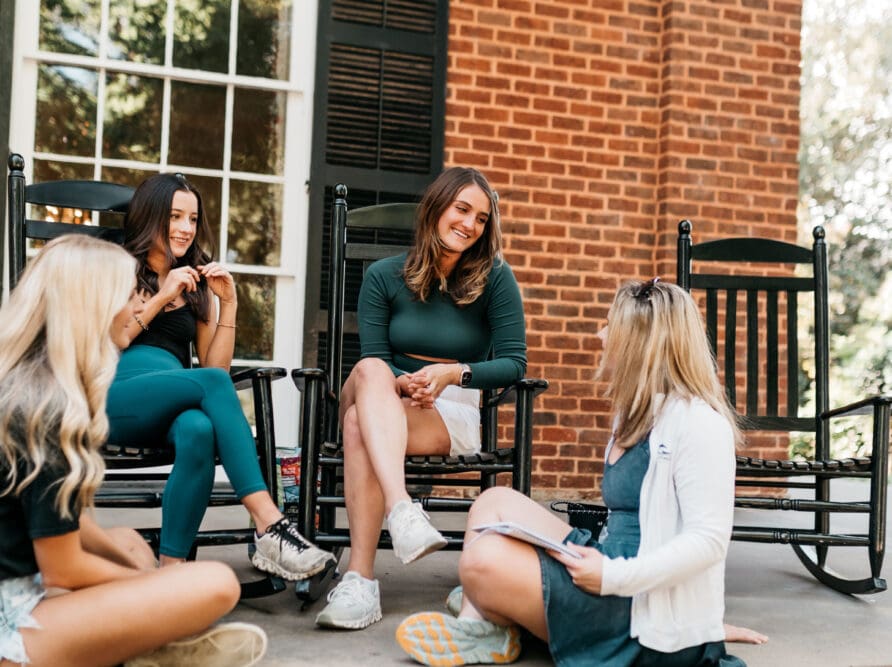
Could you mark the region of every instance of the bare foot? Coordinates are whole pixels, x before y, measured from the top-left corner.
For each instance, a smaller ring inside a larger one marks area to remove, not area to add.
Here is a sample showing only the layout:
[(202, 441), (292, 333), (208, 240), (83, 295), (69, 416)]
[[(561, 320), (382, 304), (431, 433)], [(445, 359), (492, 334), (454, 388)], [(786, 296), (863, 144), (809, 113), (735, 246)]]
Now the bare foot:
[(725, 636), (725, 642), (732, 642), (754, 644), (762, 644), (768, 642), (768, 637), (758, 632), (748, 628), (735, 626), (728, 624), (724, 624)]

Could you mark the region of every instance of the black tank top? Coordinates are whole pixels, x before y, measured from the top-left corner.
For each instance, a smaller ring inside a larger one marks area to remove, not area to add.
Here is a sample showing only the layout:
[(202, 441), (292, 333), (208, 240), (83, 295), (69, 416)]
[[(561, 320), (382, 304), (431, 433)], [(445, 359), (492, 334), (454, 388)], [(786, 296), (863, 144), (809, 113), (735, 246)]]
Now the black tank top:
[(155, 346), (171, 352), (180, 361), (184, 368), (191, 368), (191, 351), (190, 344), (195, 340), (197, 331), (196, 318), (188, 304), (172, 310), (159, 312), (148, 326), (148, 330), (141, 333), (133, 340), (132, 344)]

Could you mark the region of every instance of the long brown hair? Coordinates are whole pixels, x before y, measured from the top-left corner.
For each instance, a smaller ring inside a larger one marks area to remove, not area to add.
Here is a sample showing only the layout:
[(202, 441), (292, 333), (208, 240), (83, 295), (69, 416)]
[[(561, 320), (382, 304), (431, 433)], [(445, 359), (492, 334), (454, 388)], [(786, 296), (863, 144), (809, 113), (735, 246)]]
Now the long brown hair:
[(641, 440), (652, 427), (660, 407), (657, 403), (659, 394), (701, 399), (729, 421), (737, 444), (742, 441), (737, 414), (728, 401), (717, 375), (714, 357), (706, 335), (701, 315), (691, 296), (679, 286), (655, 280), (629, 282), (620, 287), (609, 313), (608, 334), (598, 376), (609, 375), (607, 394), (611, 400), (614, 417), (614, 441), (618, 446), (629, 447)]
[[(497, 196), (482, 173), (473, 168), (453, 167), (444, 171), (425, 191), (416, 213), (415, 242), (408, 254), (404, 270), (404, 279), (409, 288), (419, 300), (425, 301), (436, 285), (446, 291), (459, 306), (473, 303), (484, 291), (487, 279), (496, 260), (500, 260), (502, 247)], [(462, 189), (470, 185), (477, 185), (488, 197), (491, 209), (489, 218), (479, 239), (463, 253), (448, 280), (440, 276), (438, 270), (438, 260), (444, 246), (438, 231), (438, 224), (441, 216), (451, 206)]]
[[(124, 247), (138, 260), (137, 278), (138, 288), (154, 295), (159, 289), (158, 277), (148, 264), (148, 254), (158, 237), (164, 239), (168, 265), (171, 269), (183, 266), (198, 266), (211, 262), (211, 255), (203, 249), (210, 246), (211, 236), (200, 193), (182, 174), (162, 173), (148, 178), (139, 185), (132, 199), (124, 221), (125, 237)], [(174, 194), (179, 191), (190, 192), (196, 197), (198, 205), (198, 217), (195, 236), (185, 255), (178, 259), (171, 253), (168, 240), (171, 210)], [(196, 316), (203, 321), (208, 321), (210, 299), (203, 277), (199, 288), (193, 292), (184, 291), (182, 295)]]

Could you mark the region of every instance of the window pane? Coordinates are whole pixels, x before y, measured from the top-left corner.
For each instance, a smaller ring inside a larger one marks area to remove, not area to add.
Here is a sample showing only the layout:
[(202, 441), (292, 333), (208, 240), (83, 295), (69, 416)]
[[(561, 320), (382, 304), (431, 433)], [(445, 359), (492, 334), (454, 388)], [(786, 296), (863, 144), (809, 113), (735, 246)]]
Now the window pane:
[(163, 64), (165, 38), (164, 31), (166, 7), (166, 0), (116, 0), (110, 3), (109, 12), (109, 58), (134, 62)]
[(217, 72), (228, 72), (230, 18), (230, 0), (177, 0), (175, 15), (173, 64), (178, 67)]
[(223, 132), (225, 120), (225, 88), (219, 86), (178, 82), (171, 82), (171, 106), (170, 129), (169, 162), (173, 164), (207, 168), (220, 169), (223, 165)]
[(137, 169), (104, 166), (101, 171), (101, 176), (102, 180), (109, 181), (135, 188), (148, 178), (158, 173), (158, 171)]
[(291, 29), (291, 0), (242, 0), (239, 6), (238, 23), (238, 46), (236, 58), (236, 74), (287, 80), (289, 76), (289, 58)]
[(279, 175), (283, 173), (284, 151), (286, 95), (282, 92), (235, 89), (234, 94), (231, 168), (235, 170)]
[(100, 19), (100, 0), (43, 0), (40, 10), (39, 31), (39, 48), (43, 50), (62, 53), (92, 56), (98, 55), (98, 46)]
[(239, 274), (234, 277), (238, 296), (237, 332), (235, 346), (235, 356), (242, 359), (269, 360), (273, 359), (275, 300), (275, 278), (270, 276), (260, 276)]
[(222, 179), (218, 177), (201, 176), (185, 173), (187, 179), (198, 191), (201, 196), (203, 210), (210, 229), (212, 237), (210, 247), (205, 248), (213, 257), (219, 259), (221, 226), (220, 222), (221, 216), (221, 201)]
[(87, 164), (67, 163), (56, 160), (49, 160), (33, 159), (33, 171), (32, 182), (36, 183), (57, 180), (66, 180), (70, 179), (79, 180), (93, 180), (93, 164)]
[(34, 147), (36, 151), (51, 152), (67, 155), (90, 156), (95, 155), (95, 139), (96, 105), (98, 77), (96, 71), (82, 68), (54, 65), (39, 65), (38, 70), (38, 82)]
[(160, 161), (161, 123), (163, 88), (163, 80), (124, 74), (112, 74), (107, 76), (106, 91), (105, 121), (103, 135), (103, 152), (105, 157), (127, 159), (156, 163)]
[(278, 184), (259, 183), (233, 180), (230, 184), (230, 202), (227, 262), (271, 266), (278, 266), (280, 262), (282, 186)]

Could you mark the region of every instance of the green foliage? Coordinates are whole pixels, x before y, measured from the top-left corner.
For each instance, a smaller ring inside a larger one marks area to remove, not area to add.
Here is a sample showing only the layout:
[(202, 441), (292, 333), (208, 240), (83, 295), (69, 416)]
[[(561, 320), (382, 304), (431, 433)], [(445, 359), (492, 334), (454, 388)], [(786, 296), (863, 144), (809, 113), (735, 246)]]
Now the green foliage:
[[(888, 206), (892, 176), (892, 89), (888, 84), (892, 71), (892, 4), (867, 0), (803, 0), (803, 39), (799, 221), (802, 239), (808, 239), (814, 225), (824, 225), (830, 250), (831, 405), (841, 405), (872, 394), (892, 392), (892, 277), (892, 207)], [(851, 423), (834, 424), (835, 455), (850, 455), (861, 450), (865, 440)], [(806, 442), (793, 442), (793, 453), (805, 451)]]

